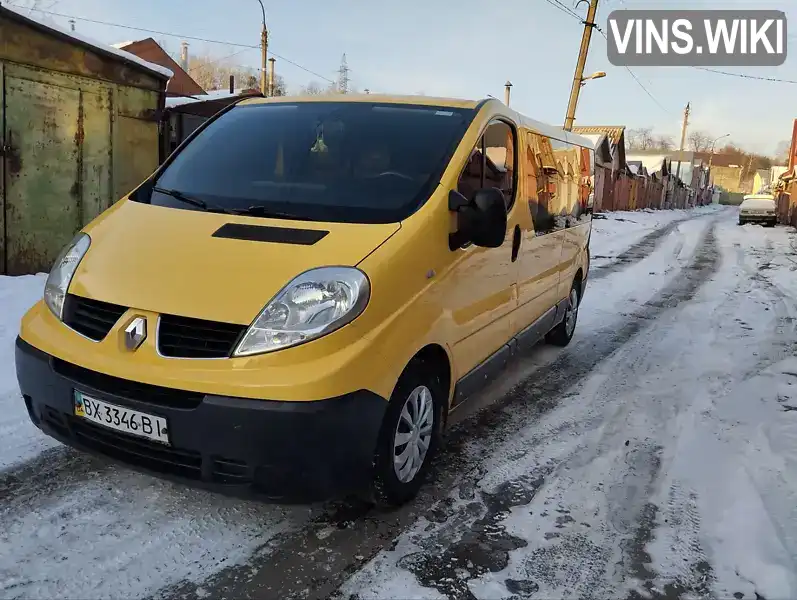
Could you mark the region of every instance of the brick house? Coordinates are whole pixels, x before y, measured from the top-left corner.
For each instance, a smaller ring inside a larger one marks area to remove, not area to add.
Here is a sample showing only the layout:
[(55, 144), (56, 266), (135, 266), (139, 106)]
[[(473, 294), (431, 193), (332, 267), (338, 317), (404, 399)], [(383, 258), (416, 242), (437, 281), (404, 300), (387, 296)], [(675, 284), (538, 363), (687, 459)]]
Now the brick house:
[(167, 68), (173, 72), (173, 76), (167, 84), (166, 96), (193, 96), (206, 94), (205, 90), (193, 80), (183, 67), (179, 64), (152, 38), (147, 38), (139, 41), (130, 41), (113, 45), (117, 48), (133, 54), (144, 60)]

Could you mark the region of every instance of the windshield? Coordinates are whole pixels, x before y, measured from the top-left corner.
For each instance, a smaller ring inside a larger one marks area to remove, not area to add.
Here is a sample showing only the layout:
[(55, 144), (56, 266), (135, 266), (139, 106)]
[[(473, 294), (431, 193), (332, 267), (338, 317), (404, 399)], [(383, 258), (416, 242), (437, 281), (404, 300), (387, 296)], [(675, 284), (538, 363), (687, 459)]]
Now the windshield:
[(236, 106), (209, 124), (176, 156), (155, 181), (144, 187), (132, 199), (181, 209), (241, 212), (257, 216), (368, 223), (399, 221), (409, 216), (429, 197), (476, 111), (444, 107), (350, 102), (309, 102)]

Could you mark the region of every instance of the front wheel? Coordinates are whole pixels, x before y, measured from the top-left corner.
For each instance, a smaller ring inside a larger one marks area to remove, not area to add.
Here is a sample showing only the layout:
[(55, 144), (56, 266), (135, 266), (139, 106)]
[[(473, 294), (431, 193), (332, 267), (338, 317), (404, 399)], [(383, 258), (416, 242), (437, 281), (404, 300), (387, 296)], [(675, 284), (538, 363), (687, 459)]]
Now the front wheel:
[(567, 346), (570, 342), (573, 336), (577, 321), (579, 305), (578, 281), (574, 282), (570, 292), (563, 320), (546, 335), (546, 341), (551, 344), (562, 347)]
[(444, 396), (446, 392), (439, 375), (435, 373), (422, 361), (412, 361), (402, 374), (391, 397), (381, 429), (374, 464), (374, 496), (379, 505), (396, 506), (406, 503), (415, 496), (426, 478), (432, 460), (439, 446), (442, 428)]

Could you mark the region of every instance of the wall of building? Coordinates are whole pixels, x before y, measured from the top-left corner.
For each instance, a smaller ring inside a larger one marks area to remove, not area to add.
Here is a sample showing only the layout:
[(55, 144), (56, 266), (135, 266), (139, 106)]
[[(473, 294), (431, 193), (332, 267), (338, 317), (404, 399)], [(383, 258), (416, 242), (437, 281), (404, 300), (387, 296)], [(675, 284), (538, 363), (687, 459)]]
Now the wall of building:
[(735, 167), (713, 166), (711, 168), (712, 178), (714, 186), (721, 187), (730, 192), (737, 193), (742, 192), (742, 174), (743, 168), (739, 166)]
[(49, 270), (59, 251), (77, 231), (151, 174), (158, 164), (158, 114), (163, 101), (165, 82), (68, 43), (13, 22), (0, 19), (0, 119), (6, 126), (0, 133), (0, 144), (7, 148), (0, 172), (0, 272), (12, 275)]

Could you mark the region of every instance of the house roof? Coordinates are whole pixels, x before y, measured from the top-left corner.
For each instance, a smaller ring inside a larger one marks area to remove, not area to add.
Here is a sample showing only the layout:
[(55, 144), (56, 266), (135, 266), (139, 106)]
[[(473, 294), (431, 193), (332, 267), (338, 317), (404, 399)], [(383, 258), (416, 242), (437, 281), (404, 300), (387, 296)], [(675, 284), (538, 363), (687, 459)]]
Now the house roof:
[(593, 134), (602, 134), (608, 137), (612, 144), (617, 144), (620, 138), (622, 137), (625, 130), (625, 126), (573, 126), (573, 132), (582, 135)]
[(7, 6), (0, 6), (0, 16), (22, 23), (45, 33), (65, 40), (69, 42), (89, 49), (99, 54), (124, 63), (141, 70), (145, 70), (162, 78), (171, 78), (173, 74), (171, 70), (160, 65), (150, 62), (123, 50), (99, 42), (76, 32), (67, 30), (51, 23), (45, 23), (35, 18), (21, 14)]
[(173, 74), (167, 85), (166, 94), (185, 95), (193, 95), (204, 94), (205, 90), (151, 37), (140, 40), (116, 44), (115, 47), (132, 54), (142, 59), (169, 69)]
[(653, 154), (634, 151), (627, 155), (627, 160), (631, 163), (639, 163), (651, 174), (661, 171), (665, 171), (665, 173), (669, 173), (671, 160), (668, 153), (663, 153)]
[(713, 156), (708, 152), (695, 152), (694, 155), (697, 158), (703, 159), (706, 164), (708, 164), (710, 160), (712, 167), (743, 167), (744, 159), (736, 154), (726, 154), (714, 153)]

